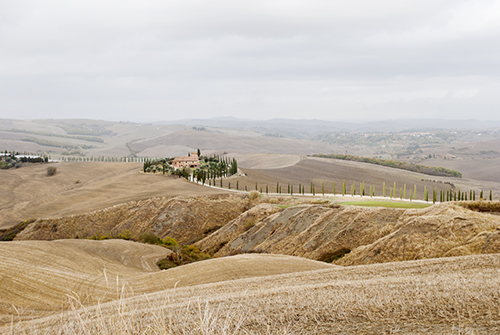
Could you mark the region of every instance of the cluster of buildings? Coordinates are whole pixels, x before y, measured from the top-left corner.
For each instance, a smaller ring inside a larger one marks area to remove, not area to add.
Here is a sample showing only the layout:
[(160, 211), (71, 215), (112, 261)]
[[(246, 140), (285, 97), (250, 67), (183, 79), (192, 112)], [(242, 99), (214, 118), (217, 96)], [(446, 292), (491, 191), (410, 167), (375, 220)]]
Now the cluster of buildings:
[(190, 154), (185, 156), (177, 157), (173, 160), (171, 165), (176, 169), (185, 167), (192, 168), (200, 168), (199, 157), (197, 153), (198, 152), (191, 152)]

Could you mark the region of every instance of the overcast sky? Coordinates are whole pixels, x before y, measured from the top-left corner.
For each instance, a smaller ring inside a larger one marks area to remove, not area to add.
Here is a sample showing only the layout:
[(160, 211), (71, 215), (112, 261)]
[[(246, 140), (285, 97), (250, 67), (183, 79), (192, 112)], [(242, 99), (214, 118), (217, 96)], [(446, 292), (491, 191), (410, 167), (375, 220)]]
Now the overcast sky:
[(207, 0), (84, 0), (0, 0), (0, 118), (87, 118), (130, 121), (151, 121), (222, 116), (259, 119), (278, 118), (344, 120), (357, 120), (399, 118), (500, 119), (500, 0), (428, 0), (273, 1)]

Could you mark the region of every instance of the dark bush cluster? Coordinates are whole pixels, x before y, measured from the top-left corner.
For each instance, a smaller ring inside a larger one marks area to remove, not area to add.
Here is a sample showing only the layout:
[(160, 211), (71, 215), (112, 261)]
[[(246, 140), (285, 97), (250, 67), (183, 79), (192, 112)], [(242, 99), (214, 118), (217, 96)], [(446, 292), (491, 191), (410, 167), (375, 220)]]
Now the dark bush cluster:
[(18, 224), (10, 228), (6, 229), (1, 229), (0, 232), (0, 241), (11, 241), (22, 231), (31, 223), (35, 221), (35, 219), (31, 219), (26, 221), (25, 221)]
[(339, 249), (332, 252), (328, 252), (321, 255), (318, 259), (320, 261), (331, 263), (339, 259), (352, 251), (348, 248), (344, 247)]
[(379, 165), (401, 169), (425, 174), (430, 175), (440, 176), (457, 177), (461, 179), (462, 175), (459, 171), (451, 170), (441, 167), (432, 167), (420, 165), (412, 164), (405, 162), (390, 160), (356, 156), (352, 155), (340, 154), (332, 154), (328, 155), (324, 154), (318, 154), (313, 156), (319, 157), (336, 159), (352, 161), (361, 162)]

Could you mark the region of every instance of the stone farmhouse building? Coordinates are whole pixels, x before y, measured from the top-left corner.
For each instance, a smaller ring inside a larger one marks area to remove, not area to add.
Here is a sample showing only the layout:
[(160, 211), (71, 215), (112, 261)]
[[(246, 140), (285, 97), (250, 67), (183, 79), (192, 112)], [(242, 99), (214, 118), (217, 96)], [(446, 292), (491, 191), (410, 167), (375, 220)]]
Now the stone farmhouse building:
[(171, 165), (176, 169), (185, 167), (194, 168), (198, 168), (200, 167), (199, 158), (197, 154), (197, 152), (192, 152), (190, 156), (183, 156), (174, 158)]

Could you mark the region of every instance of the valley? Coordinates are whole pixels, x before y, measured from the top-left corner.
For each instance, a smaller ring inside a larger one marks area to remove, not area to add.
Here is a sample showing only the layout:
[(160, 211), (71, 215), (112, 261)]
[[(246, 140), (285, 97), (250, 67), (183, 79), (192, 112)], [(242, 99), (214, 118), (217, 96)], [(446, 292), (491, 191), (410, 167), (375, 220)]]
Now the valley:
[[(497, 130), (482, 131), (446, 129), (426, 131), (427, 135), (415, 136), (424, 130), (404, 131), (393, 125), (376, 136), (378, 124), (359, 131), (346, 124), (342, 130), (329, 125), (319, 129), (315, 122), (303, 122), (303, 128), (292, 122), (245, 125), (237, 120), (174, 124), (140, 124), (87, 120), (0, 120), (0, 145), (9, 150), (48, 154), (51, 162), (0, 170), (0, 270), (0, 334), (62, 333), (87, 334), (188, 333), (223, 334), (328, 333), (463, 333), (486, 334), (500, 331), (498, 280), (500, 244), (500, 190), (496, 162)], [(206, 156), (215, 155), (239, 162), (237, 174), (199, 183), (159, 171), (144, 173), (142, 161), (181, 155), (199, 150)], [(345, 153), (376, 158), (385, 157), (422, 165), (443, 167), (459, 171), (463, 177), (434, 176), (375, 164), (312, 156), (319, 153)], [(441, 194), (452, 191), (478, 195), (476, 201), (425, 201), (425, 192)], [(170, 268), (160, 271), (159, 264), (166, 260)], [(198, 252), (203, 260), (189, 258)], [(47, 167), (56, 169), (50, 176)]]

